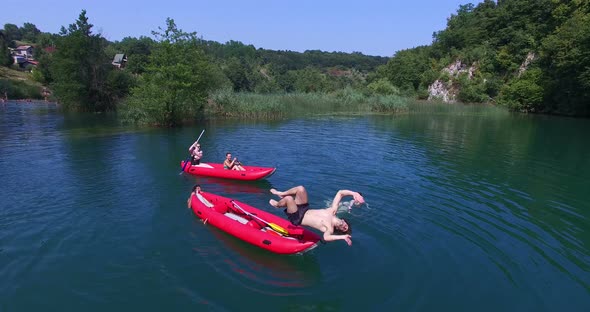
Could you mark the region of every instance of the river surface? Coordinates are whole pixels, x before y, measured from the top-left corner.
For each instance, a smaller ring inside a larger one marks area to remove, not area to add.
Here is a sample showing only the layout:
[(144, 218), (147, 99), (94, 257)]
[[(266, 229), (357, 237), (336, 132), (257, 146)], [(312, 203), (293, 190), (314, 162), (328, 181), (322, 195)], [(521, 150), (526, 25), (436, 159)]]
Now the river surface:
[[(0, 311), (327, 311), (590, 311), (590, 120), (541, 116), (466, 114), (414, 114), (403, 116), (310, 117), (270, 122), (213, 121), (182, 129), (124, 129), (106, 115), (62, 115), (52, 105), (10, 102), (0, 106)], [(340, 188), (363, 192), (368, 205), (339, 214), (351, 220), (353, 245), (341, 241), (326, 243), (303, 255), (281, 256), (256, 248), (199, 221), (185, 205), (192, 184), (200, 183), (206, 191), (231, 197), (283, 216), (268, 204), (270, 188), (284, 189), (300, 184), (308, 187), (311, 207), (323, 208)], [(276, 174), (259, 182), (238, 182), (200, 178), (180, 173), (180, 161), (187, 157), (187, 149), (204, 129), (201, 141), (205, 162), (222, 162), (225, 152), (231, 152), (246, 165), (277, 166)]]

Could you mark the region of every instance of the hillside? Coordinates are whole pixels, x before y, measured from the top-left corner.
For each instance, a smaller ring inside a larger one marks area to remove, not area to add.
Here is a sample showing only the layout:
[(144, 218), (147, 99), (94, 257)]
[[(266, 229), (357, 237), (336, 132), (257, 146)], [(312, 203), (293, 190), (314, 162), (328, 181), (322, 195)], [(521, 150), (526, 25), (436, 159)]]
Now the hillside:
[(445, 29), (435, 33), (433, 44), (397, 52), (388, 64), (379, 70), (379, 74), (393, 83), (396, 87), (424, 98), (436, 94), (463, 102), (494, 102), (516, 111), (581, 116), (590, 116), (590, 5), (588, 1), (514, 0), (493, 1), (485, 0), (476, 6), (472, 4), (463, 5), (449, 18)]
[(16, 70), (6, 67), (0, 66), (0, 96), (3, 97), (5, 92), (9, 99), (41, 99), (42, 97), (41, 92), (43, 87), (40, 83), (33, 81), (30, 77), (30, 73)]

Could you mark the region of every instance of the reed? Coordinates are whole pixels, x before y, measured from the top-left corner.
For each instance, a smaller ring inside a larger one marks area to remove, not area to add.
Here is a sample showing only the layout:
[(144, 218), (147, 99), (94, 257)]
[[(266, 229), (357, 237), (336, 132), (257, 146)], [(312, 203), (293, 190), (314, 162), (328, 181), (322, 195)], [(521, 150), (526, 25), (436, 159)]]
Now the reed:
[(384, 96), (380, 95), (367, 95), (351, 89), (343, 89), (332, 93), (286, 93), (272, 94), (236, 93), (230, 90), (221, 90), (211, 94), (209, 102), (205, 109), (206, 114), (212, 116), (249, 118), (279, 118), (293, 116), (325, 114), (330, 113), (398, 113), (407, 111), (408, 102), (406, 98), (393, 95)]

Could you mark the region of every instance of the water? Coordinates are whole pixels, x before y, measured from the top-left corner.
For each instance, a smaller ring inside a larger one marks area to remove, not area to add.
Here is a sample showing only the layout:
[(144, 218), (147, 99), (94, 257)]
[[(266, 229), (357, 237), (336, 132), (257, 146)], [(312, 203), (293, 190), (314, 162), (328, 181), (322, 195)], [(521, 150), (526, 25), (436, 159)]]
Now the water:
[[(174, 310), (251, 311), (266, 309), (286, 311), (590, 311), (590, 149), (586, 136), (590, 131), (590, 120), (532, 116), (434, 115), (347, 117), (320, 117), (272, 122), (213, 122), (186, 129), (131, 129), (118, 127), (111, 117), (102, 115), (59, 115), (51, 105), (10, 103), (0, 108), (0, 311), (36, 311), (40, 309), (66, 311)], [(242, 242), (200, 222), (185, 206), (192, 184), (200, 183), (205, 190), (234, 198), (282, 215), (268, 204), (270, 188), (284, 189), (301, 183), (309, 189), (311, 207), (324, 207), (342, 187), (362, 192), (368, 204), (340, 212), (352, 222), (353, 245), (349, 248), (344, 241), (331, 242), (300, 256), (278, 256)], [(180, 162), (202, 129), (206, 130), (201, 140), (205, 161), (221, 162), (228, 151), (246, 164), (279, 167), (276, 173), (265, 181), (237, 182), (180, 175)]]

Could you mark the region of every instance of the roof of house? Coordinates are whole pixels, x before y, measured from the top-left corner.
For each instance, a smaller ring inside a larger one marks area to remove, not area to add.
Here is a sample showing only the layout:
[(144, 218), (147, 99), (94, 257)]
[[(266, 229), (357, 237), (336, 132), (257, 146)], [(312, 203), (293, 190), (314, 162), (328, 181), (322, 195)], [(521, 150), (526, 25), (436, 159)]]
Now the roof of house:
[(125, 58), (125, 54), (116, 54), (113, 60), (114, 63), (119, 63), (123, 62)]
[(18, 50), (25, 50), (29, 48), (32, 48), (32, 46), (26, 45), (22, 45), (24, 46), (19, 46), (15, 49)]

